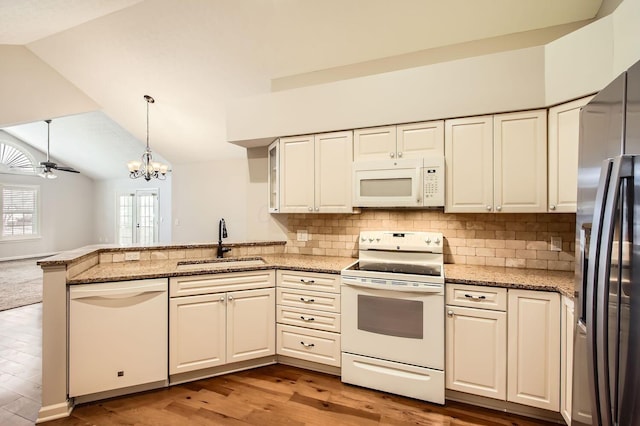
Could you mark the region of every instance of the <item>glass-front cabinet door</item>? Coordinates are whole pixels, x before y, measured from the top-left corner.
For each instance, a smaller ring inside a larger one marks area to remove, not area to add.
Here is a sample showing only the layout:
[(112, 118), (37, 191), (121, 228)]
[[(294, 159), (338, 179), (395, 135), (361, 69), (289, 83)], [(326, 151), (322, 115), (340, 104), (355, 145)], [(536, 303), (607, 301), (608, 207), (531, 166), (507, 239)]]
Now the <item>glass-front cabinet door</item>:
[(268, 176), (269, 198), (269, 213), (277, 213), (280, 211), (279, 192), (279, 140), (275, 140), (268, 148)]

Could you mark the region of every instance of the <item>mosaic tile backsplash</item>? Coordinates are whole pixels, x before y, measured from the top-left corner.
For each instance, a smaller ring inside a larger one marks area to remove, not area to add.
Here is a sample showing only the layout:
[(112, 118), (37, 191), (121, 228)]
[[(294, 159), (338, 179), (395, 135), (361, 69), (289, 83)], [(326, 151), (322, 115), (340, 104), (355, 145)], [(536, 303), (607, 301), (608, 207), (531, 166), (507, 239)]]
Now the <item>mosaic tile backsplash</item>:
[[(358, 257), (358, 237), (361, 230), (420, 231), (442, 232), (445, 238), (444, 253), (446, 263), (571, 271), (574, 269), (575, 243), (575, 214), (447, 214), (439, 210), (416, 211), (410, 210), (365, 210), (359, 214), (288, 214), (287, 219), (287, 238), (285, 253)], [(562, 251), (551, 251), (551, 236), (562, 238)], [(307, 230), (309, 241), (297, 241), (298, 230)]]

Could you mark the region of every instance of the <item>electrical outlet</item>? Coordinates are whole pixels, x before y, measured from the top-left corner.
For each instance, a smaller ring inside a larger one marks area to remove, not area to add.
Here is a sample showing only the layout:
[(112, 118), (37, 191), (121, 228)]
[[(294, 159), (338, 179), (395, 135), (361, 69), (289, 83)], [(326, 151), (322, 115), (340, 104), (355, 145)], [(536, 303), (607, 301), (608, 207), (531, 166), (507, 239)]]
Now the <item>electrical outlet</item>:
[(298, 230), (297, 233), (297, 241), (300, 241), (305, 242), (309, 240), (308, 233), (308, 231), (306, 230)]
[(123, 254), (125, 254), (125, 261), (133, 261), (140, 260), (140, 252), (136, 251), (133, 252), (127, 251)]
[(551, 246), (550, 250), (553, 251), (562, 251), (562, 238), (558, 236), (552, 236), (551, 239)]

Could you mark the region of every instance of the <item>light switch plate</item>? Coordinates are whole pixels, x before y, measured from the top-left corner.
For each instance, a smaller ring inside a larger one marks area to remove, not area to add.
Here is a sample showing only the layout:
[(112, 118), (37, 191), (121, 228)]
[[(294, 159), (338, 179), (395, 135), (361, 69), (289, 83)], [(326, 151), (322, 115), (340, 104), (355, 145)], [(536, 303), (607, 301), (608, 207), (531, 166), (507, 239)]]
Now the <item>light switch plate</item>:
[(551, 246), (550, 250), (553, 251), (562, 251), (562, 238), (558, 236), (552, 236), (551, 239)]
[(308, 235), (308, 231), (306, 230), (298, 230), (297, 233), (297, 241), (301, 241), (305, 242), (309, 240)]

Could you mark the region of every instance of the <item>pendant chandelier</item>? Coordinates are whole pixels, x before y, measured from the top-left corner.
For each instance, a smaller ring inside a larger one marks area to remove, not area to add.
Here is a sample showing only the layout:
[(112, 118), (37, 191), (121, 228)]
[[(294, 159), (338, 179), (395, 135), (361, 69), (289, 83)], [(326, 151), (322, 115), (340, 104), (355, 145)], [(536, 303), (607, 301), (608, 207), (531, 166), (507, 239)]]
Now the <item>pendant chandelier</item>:
[(168, 171), (168, 166), (159, 162), (153, 161), (151, 151), (149, 145), (149, 104), (156, 102), (150, 95), (143, 95), (147, 103), (147, 119), (146, 142), (146, 149), (141, 158), (141, 161), (128, 161), (129, 177), (133, 179), (143, 177), (146, 181), (150, 181), (153, 178), (164, 180)]

